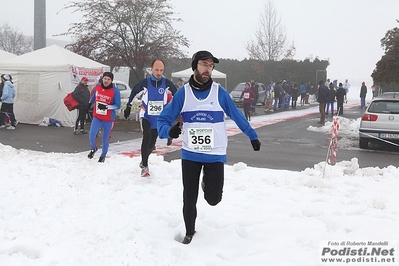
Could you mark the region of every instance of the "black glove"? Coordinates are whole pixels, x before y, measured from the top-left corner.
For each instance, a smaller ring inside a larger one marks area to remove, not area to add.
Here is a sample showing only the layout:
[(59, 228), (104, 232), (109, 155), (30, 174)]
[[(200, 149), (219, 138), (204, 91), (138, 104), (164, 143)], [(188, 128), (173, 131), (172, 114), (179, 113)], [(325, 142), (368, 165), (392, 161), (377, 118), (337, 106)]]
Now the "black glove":
[(175, 125), (170, 128), (168, 135), (172, 138), (178, 138), (181, 133), (180, 122), (177, 122)]
[(92, 105), (91, 103), (88, 104), (87, 112), (88, 114)]
[(124, 109), (124, 116), (126, 120), (130, 115), (131, 109), (131, 108), (132, 107), (127, 106), (129, 107), (126, 107), (125, 111)]
[(104, 104), (100, 103), (98, 103), (97, 107), (98, 105), (98, 109), (103, 110), (109, 109), (108, 108), (108, 106)]
[(255, 140), (251, 140), (251, 143), (253, 147), (254, 151), (259, 151), (260, 149), (261, 144), (259, 140), (257, 139)]

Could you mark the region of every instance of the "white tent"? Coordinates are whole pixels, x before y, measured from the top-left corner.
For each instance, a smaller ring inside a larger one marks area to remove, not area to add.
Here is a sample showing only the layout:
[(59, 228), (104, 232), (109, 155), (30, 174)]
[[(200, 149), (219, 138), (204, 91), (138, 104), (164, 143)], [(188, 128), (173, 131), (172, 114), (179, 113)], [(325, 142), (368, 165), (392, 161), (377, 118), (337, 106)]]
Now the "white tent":
[(52, 45), (14, 58), (0, 61), (0, 73), (11, 74), (17, 94), (14, 103), (14, 112), (18, 121), (22, 123), (35, 124), (40, 124), (44, 117), (53, 118), (61, 122), (63, 126), (74, 126), (76, 119), (76, 110), (69, 112), (63, 103), (63, 98), (77, 86), (76, 79), (76, 75), (87, 75), (82, 73), (74, 74), (72, 69), (84, 70), (89, 76), (92, 72), (105, 71), (109, 71), (109, 66), (104, 65), (60, 47), (56, 45)]
[[(191, 67), (184, 70), (177, 72), (175, 72), (171, 74), (172, 78), (190, 78), (193, 73), (193, 71)], [(212, 78), (224, 79), (225, 81), (225, 87), (227, 90), (227, 79), (226, 74), (223, 73), (214, 69), (212, 72)]]
[(5, 60), (12, 58), (17, 57), (17, 55), (1, 50), (0, 51), (0, 61)]

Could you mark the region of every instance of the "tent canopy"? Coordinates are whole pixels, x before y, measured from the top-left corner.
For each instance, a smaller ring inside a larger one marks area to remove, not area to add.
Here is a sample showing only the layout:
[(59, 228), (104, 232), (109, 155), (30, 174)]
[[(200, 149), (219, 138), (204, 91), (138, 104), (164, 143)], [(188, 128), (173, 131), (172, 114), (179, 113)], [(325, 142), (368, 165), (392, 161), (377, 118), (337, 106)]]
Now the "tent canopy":
[(47, 47), (6, 60), (1, 61), (0, 67), (5, 70), (9, 69), (12, 70), (16, 69), (26, 71), (33, 71), (52, 72), (63, 71), (70, 72), (70, 66), (72, 65), (80, 67), (93, 68), (107, 67), (109, 71), (108, 66), (102, 64), (82, 56), (56, 45), (52, 45)]
[(75, 77), (77, 75), (71, 71), (75, 67), (81, 68), (88, 73), (92, 72), (109, 71), (110, 67), (97, 62), (74, 53), (56, 45), (52, 45), (38, 50), (5, 60), (0, 60), (0, 73), (3, 73), (12, 75), (15, 89), (17, 94), (14, 100), (14, 112), (18, 121), (22, 123), (33, 124), (39, 125), (45, 117), (53, 118), (61, 122), (62, 126), (74, 126), (76, 118), (76, 110), (69, 112), (63, 102), (64, 97), (70, 92), (74, 90), (77, 85)]
[[(171, 74), (172, 78), (190, 78), (193, 73), (193, 71), (191, 67), (184, 70), (177, 72), (175, 72)], [(214, 69), (212, 72), (212, 78), (226, 79), (225, 80), (225, 89), (227, 85), (227, 78), (226, 74)]]
[(0, 61), (5, 60), (12, 58), (17, 57), (17, 55), (1, 50), (0, 51)]

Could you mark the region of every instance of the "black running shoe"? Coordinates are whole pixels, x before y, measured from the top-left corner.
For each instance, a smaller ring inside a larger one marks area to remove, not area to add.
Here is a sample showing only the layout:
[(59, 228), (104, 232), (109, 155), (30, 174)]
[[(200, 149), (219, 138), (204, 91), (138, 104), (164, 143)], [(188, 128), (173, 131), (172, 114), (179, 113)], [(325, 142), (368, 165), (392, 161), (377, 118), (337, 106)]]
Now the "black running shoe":
[(168, 138), (167, 142), (167, 146), (170, 146), (172, 143), (172, 138)]
[(193, 237), (195, 233), (191, 235), (186, 235), (183, 240), (182, 243), (183, 244), (187, 244), (191, 243)]
[(89, 153), (88, 156), (89, 159), (92, 159), (93, 158), (95, 153), (96, 153), (97, 149), (94, 150), (93, 148)]
[(98, 163), (99, 162), (104, 163), (105, 159), (105, 157), (99, 157)]

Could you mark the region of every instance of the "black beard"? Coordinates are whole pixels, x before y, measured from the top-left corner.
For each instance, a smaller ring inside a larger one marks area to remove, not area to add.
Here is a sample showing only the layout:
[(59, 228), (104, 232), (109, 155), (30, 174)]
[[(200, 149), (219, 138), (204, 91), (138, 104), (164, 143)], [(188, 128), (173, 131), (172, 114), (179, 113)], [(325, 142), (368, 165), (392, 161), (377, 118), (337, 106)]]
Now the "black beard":
[(199, 91), (204, 91), (210, 89), (213, 82), (212, 78), (209, 78), (206, 83), (200, 84), (194, 80), (194, 74), (190, 77), (189, 82), (190, 86), (194, 89), (195, 89)]
[(203, 84), (207, 83), (211, 77), (209, 75), (207, 78), (203, 78), (199, 72), (200, 71), (194, 71), (195, 79), (199, 82)]

